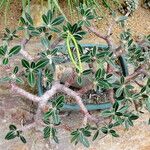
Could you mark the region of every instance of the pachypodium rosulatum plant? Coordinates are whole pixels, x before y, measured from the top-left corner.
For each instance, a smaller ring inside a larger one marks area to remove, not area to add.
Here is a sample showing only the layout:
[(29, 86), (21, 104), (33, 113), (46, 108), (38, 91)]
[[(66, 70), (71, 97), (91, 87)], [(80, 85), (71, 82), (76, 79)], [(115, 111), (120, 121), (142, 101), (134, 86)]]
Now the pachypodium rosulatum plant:
[[(14, 125), (9, 126), (10, 131), (6, 135), (5, 139), (10, 140), (19, 137), (23, 143), (27, 142), (22, 132), (37, 126), (43, 126), (43, 137), (47, 139), (52, 139), (57, 143), (59, 142), (59, 138), (57, 135), (57, 129), (62, 126), (60, 111), (69, 109), (72, 110), (80, 110), (84, 115), (83, 123), (81, 127), (71, 131), (71, 142), (76, 143), (82, 143), (85, 147), (90, 147), (89, 140), (90, 136), (94, 141), (100, 136), (110, 135), (116, 137), (120, 136), (119, 135), (116, 130), (116, 126), (123, 126), (127, 129), (134, 125), (134, 121), (140, 117), (141, 108), (144, 108), (150, 112), (150, 76), (149, 71), (150, 61), (150, 36), (146, 36), (138, 40), (133, 39), (130, 30), (125, 28), (125, 23), (127, 20), (127, 16), (115, 17), (114, 15), (113, 21), (110, 25), (106, 34), (102, 34), (97, 28), (93, 26), (92, 21), (95, 17), (92, 11), (88, 8), (81, 5), (79, 9), (82, 19), (73, 24), (65, 20), (64, 16), (57, 16), (50, 10), (42, 16), (43, 21), (43, 25), (39, 27), (35, 27), (31, 16), (27, 12), (20, 20), (22, 25), (13, 31), (7, 29), (0, 47), (0, 58), (4, 69), (9, 67), (10, 75), (5, 77), (1, 77), (0, 82), (8, 82), (12, 91), (27, 98), (28, 100), (38, 104), (37, 111), (33, 123), (18, 128)], [(102, 92), (107, 93), (107, 101), (105, 105), (99, 101), (99, 104), (86, 104), (82, 96), (92, 89), (97, 96)], [(26, 44), (34, 37), (38, 37), (43, 47), (37, 56), (31, 56), (25, 49)], [(67, 79), (62, 81), (61, 78), (56, 80), (55, 75), (57, 65), (62, 65), (67, 62), (71, 64), (72, 70), (70, 73), (66, 72), (68, 75)], [(87, 33), (92, 33), (99, 38), (105, 40), (106, 46), (88, 43), (82, 45), (82, 41)], [(111, 41), (112, 29), (114, 24), (118, 24), (122, 27), (122, 31), (120, 35), (120, 45), (117, 45)], [(25, 32), (25, 37), (20, 44), (10, 48), (9, 43), (15, 38), (17, 38), (17, 32), (21, 30)], [(20, 84), (27, 83), (33, 88), (38, 87), (38, 95), (34, 95), (21, 88)], [(95, 110), (99, 108), (96, 106), (102, 106), (101, 109), (105, 109), (97, 116), (89, 112), (89, 110)], [(20, 59), (20, 63), (14, 65), (9, 63), (19, 54), (23, 55)], [(72, 105), (66, 103), (67, 100), (66, 95), (73, 98), (76, 102), (76, 103)], [(133, 68), (133, 72), (128, 72), (128, 66)], [(79, 85), (75, 88), (73, 88), (74, 84)], [(134, 88), (136, 83), (138, 90)], [(93, 121), (92, 125), (89, 124)]]

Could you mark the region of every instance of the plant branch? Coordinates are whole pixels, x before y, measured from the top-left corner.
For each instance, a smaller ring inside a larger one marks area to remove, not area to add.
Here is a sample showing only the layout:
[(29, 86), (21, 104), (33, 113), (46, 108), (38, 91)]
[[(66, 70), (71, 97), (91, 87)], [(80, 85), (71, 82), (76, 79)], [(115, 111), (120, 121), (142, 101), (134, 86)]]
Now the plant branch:
[(107, 44), (109, 48), (112, 48), (112, 44), (110, 40), (109, 36), (105, 35), (107, 36), (101, 34), (101, 32), (100, 34), (96, 28), (91, 26), (92, 27), (86, 27), (87, 29), (93, 33), (98, 37), (106, 41)]
[(128, 82), (136, 78), (138, 75), (143, 74), (147, 76), (149, 76), (149, 75), (145, 70), (145, 66), (143, 65), (142, 64), (139, 68), (134, 71), (135, 72), (131, 74), (125, 78), (126, 82)]
[(21, 44), (22, 48), (20, 52), (22, 56), (26, 58), (27, 60), (32, 61), (33, 59), (31, 55), (26, 51), (25, 50), (25, 46), (29, 41), (31, 39), (23, 39), (21, 42)]
[(40, 101), (40, 97), (34, 95), (26, 91), (14, 84), (11, 84), (11, 89), (13, 92), (17, 92), (16, 93), (21, 95), (25, 97), (34, 102), (39, 102)]
[(28, 125), (26, 125), (18, 129), (18, 131), (23, 131), (23, 132), (35, 127), (36, 127), (37, 123), (35, 122), (32, 123)]

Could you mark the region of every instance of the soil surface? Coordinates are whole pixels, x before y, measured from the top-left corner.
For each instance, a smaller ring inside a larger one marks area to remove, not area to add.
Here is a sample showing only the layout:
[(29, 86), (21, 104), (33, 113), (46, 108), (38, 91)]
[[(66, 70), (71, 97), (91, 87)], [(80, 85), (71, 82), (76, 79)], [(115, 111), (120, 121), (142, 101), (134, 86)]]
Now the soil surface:
[[(79, 113), (71, 113), (71, 115), (67, 117), (62, 117), (63, 124), (65, 124), (64, 128), (58, 130), (58, 134), (60, 138), (60, 144), (56, 145), (51, 140), (51, 142), (43, 140), (42, 135), (39, 131), (41, 128), (37, 130), (31, 130), (25, 133), (25, 137), (27, 137), (27, 144), (23, 144), (17, 139), (10, 141), (3, 140), (8, 130), (9, 124), (16, 124), (19, 128), (23, 123), (28, 124), (33, 118), (33, 114), (29, 112), (33, 111), (33, 105), (23, 98), (10, 91), (8, 86), (5, 84), (0, 86), (0, 146), (0, 150), (61, 150), (87, 150), (82, 145), (74, 146), (70, 142), (70, 136), (69, 131), (66, 130), (68, 126), (76, 128), (81, 124), (82, 120), (82, 115)], [(126, 131), (121, 127), (116, 129), (121, 137), (118, 138), (114, 138), (107, 136), (102, 139), (98, 139), (94, 142), (91, 143), (89, 150), (150, 150), (150, 128), (147, 124), (150, 114), (145, 112), (143, 115), (142, 113), (140, 118), (135, 122), (135, 126)], [(128, 26), (134, 34), (135, 38), (140, 35), (150, 34), (150, 11), (140, 7), (129, 19)], [(18, 19), (21, 14), (20, 0), (14, 0), (12, 5), (10, 9), (12, 13), (8, 13), (8, 27), (14, 28), (18, 23)], [(96, 22), (96, 26), (98, 27), (100, 32), (105, 33), (106, 31), (106, 26), (110, 21), (110, 16), (108, 15), (105, 19), (99, 22)], [(39, 44), (35, 41), (36, 42), (32, 42), (28, 44), (27, 49), (32, 56), (35, 52), (39, 52), (40, 50)], [(104, 41), (101, 41), (91, 34), (87, 38), (84, 42), (87, 43), (98, 43)], [(120, 30), (119, 26), (115, 26), (112, 38), (117, 44)], [(8, 74), (7, 70), (4, 71), (3, 67), (0, 65), (0, 78)], [(2, 37), (5, 26), (2, 21), (3, 17), (0, 22), (0, 35)], [(19, 55), (13, 62), (17, 63), (17, 62), (20, 57)], [(64, 7), (66, 14), (69, 14), (65, 7)], [(19, 40), (15, 42), (19, 43)]]

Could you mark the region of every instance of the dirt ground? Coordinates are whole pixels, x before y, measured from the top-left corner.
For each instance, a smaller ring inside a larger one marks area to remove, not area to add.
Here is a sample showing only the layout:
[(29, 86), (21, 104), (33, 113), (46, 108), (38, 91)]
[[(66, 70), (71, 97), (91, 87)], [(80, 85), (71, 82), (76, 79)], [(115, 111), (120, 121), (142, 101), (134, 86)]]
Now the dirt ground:
[[(31, 103), (27, 103), (27, 100), (19, 96), (14, 93), (12, 94), (7, 85), (0, 85), (0, 145), (0, 150), (60, 150), (87, 150), (82, 145), (74, 146), (70, 142), (70, 136), (68, 131), (62, 128), (58, 130), (58, 132), (60, 139), (60, 144), (57, 145), (52, 142), (44, 141), (41, 134), (37, 131), (33, 130), (28, 131), (25, 135), (27, 138), (27, 144), (23, 144), (17, 139), (10, 141), (4, 140), (5, 134), (7, 133), (9, 124), (15, 124), (19, 127), (23, 122), (27, 122), (33, 118), (33, 115), (29, 113), (29, 109), (33, 108)], [(147, 125), (147, 122), (150, 116), (148, 113), (144, 113), (138, 121), (136, 121), (135, 126), (130, 129), (126, 131), (121, 127), (117, 128), (118, 133), (120, 134), (120, 138), (114, 138), (107, 136), (99, 141), (98, 138), (95, 142), (91, 143), (89, 150), (150, 150), (150, 126)], [(134, 15), (129, 18), (128, 26), (134, 34), (135, 37), (139, 36), (146, 34), (150, 34), (150, 11), (140, 7), (134, 14)], [(12, 13), (8, 13), (8, 25), (6, 26), (13, 28), (18, 22), (18, 18), (21, 13), (20, 4), (19, 0), (14, 0), (13, 4), (12, 4), (10, 9)], [(63, 117), (63, 122), (70, 126), (74, 127), (78, 127), (82, 120), (82, 115), (78, 113), (73, 113), (67, 117)], [(104, 21), (96, 22), (96, 26), (98, 27), (100, 32), (105, 33), (106, 31), (106, 25), (110, 19), (109, 15), (107, 15), (108, 20), (104, 19)], [(39, 43), (36, 41), (28, 44), (27, 50), (33, 49), (29, 53), (34, 54), (36, 49), (40, 50)], [(112, 36), (113, 40), (118, 43), (120, 28), (115, 26), (114, 30), (114, 34)], [(91, 43), (98, 43), (104, 41), (101, 41), (91, 34), (87, 38), (84, 42), (89, 42), (89, 38)], [(2, 21), (0, 21), (0, 37), (3, 35), (3, 31), (5, 26)], [(8, 72), (5, 72), (0, 65), (0, 77), (4, 76)], [(19, 56), (15, 61), (16, 61), (21, 57)], [(2, 20), (3, 20), (1, 16), (0, 20)], [(37, 46), (34, 49), (33, 46)], [(67, 15), (67, 10), (65, 10)], [(41, 130), (40, 128), (37, 130)]]

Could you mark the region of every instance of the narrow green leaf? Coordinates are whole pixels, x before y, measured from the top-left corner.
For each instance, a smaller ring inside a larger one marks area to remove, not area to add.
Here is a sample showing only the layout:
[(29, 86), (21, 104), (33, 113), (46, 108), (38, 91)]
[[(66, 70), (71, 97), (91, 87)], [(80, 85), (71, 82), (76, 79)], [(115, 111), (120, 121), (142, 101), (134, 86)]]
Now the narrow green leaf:
[(115, 130), (111, 130), (108, 132), (110, 132), (112, 136), (116, 137), (120, 137), (119, 136), (116, 132)]
[(49, 60), (47, 59), (41, 59), (43, 60), (39, 60), (36, 64), (35, 68), (33, 69), (37, 69), (44, 68), (49, 62)]
[(89, 148), (90, 145), (88, 140), (86, 140), (88, 139), (84, 137), (83, 134), (80, 134), (79, 137), (80, 142), (86, 147)]
[(20, 49), (21, 51), (21, 46), (19, 45), (15, 46), (9, 51), (9, 56), (15, 55), (15, 54), (19, 53)]
[(25, 16), (28, 22), (32, 25), (33, 25), (33, 21), (31, 17), (28, 13), (25, 13)]
[(42, 18), (43, 20), (46, 25), (48, 25), (49, 24), (47, 16), (44, 14), (43, 13)]
[(116, 97), (120, 97), (123, 91), (123, 88), (121, 87), (119, 88), (118, 88), (115, 94), (116, 94)]
[(52, 11), (50, 9), (47, 13), (47, 20), (50, 25), (50, 21), (51, 22), (53, 16), (52, 13)]
[(52, 25), (54, 26), (59, 25), (64, 21), (64, 17), (62, 16), (60, 16), (58, 17), (51, 22)]
[(5, 139), (10, 140), (15, 138), (16, 136), (15, 131), (9, 131), (5, 137)]
[(28, 75), (28, 82), (31, 87), (34, 87), (36, 83), (35, 77), (33, 72), (30, 72)]
[(4, 56), (5, 54), (5, 50), (4, 52), (3, 48), (0, 48), (0, 55)]
[(63, 105), (65, 98), (62, 94), (61, 96), (59, 96), (56, 100), (55, 108), (56, 107), (58, 109), (62, 107), (63, 107)]
[(56, 111), (53, 111), (52, 118), (53, 116), (53, 121), (55, 125), (59, 125), (60, 123), (59, 111), (58, 110), (54, 110)]
[(136, 120), (140, 117), (134, 114), (133, 114), (129, 117), (131, 121), (132, 120)]
[(9, 125), (9, 129), (12, 130), (16, 130), (17, 129), (15, 125)]
[(14, 74), (17, 74), (19, 70), (18, 66), (16, 66), (13, 71)]
[(4, 58), (3, 60), (3, 64), (6, 65), (8, 64), (9, 60), (8, 58)]
[(46, 119), (46, 120), (52, 115), (52, 111), (50, 109), (48, 112), (44, 113), (44, 119)]
[(20, 140), (24, 143), (27, 143), (26, 139), (22, 136), (20, 136)]
[(77, 82), (80, 86), (82, 83), (82, 78), (79, 76), (78, 75)]
[(94, 135), (92, 141), (96, 140), (99, 134), (99, 130), (97, 130), (97, 131)]
[(28, 61), (23, 59), (22, 58), (22, 63), (23, 67), (28, 68), (30, 68), (30, 65)]
[(83, 75), (89, 75), (92, 71), (92, 69), (88, 69), (83, 71)]
[(18, 77), (17, 76), (16, 81), (17, 83), (22, 84), (25, 82), (20, 78)]
[(48, 125), (47, 127), (45, 127), (43, 131), (44, 133), (44, 138), (49, 138), (50, 137), (51, 129)]
[(113, 107), (116, 113), (116, 111), (117, 111), (119, 107), (119, 103), (116, 101), (113, 105)]

